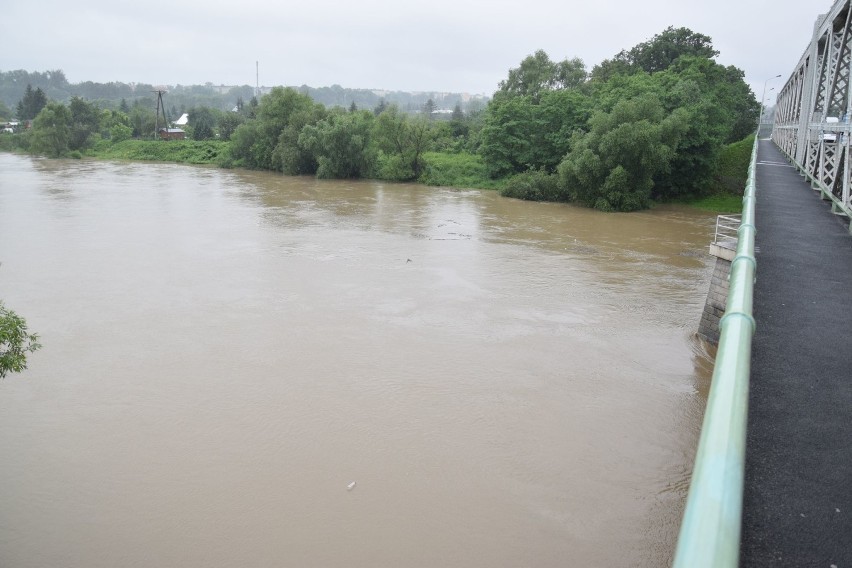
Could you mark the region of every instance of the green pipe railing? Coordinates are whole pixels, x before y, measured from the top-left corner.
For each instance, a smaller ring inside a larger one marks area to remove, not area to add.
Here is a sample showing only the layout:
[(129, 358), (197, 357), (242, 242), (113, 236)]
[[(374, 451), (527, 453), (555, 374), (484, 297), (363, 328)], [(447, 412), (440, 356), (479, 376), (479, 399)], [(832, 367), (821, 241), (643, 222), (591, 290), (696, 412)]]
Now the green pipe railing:
[(752, 316), (753, 289), (756, 271), (755, 246), (755, 176), (758, 139), (756, 135), (748, 172), (748, 179), (743, 200), (742, 222), (738, 230), (738, 243), (735, 257), (732, 261), (725, 315), (720, 322), (720, 336), (712, 380), (688, 496), (673, 563), (674, 568), (737, 568), (739, 557), (743, 496), (748, 394), (752, 339), (755, 329), (755, 322)]

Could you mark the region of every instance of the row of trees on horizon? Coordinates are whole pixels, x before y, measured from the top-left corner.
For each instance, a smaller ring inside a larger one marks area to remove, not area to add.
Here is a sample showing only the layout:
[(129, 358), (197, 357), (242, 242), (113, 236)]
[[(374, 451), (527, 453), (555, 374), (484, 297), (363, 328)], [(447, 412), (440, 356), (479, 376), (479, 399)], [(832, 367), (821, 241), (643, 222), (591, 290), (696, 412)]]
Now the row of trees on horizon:
[[(684, 28), (668, 28), (656, 36), (597, 65), (589, 72), (579, 58), (553, 62), (543, 50), (529, 56), (510, 72), (483, 111), (464, 112), (458, 104), (447, 121), (433, 120), (434, 101), (421, 107), (418, 115), (381, 101), (371, 108), (359, 108), (356, 103), (329, 108), (294, 89), (277, 88), (259, 99), (238, 100), (238, 113), (200, 105), (189, 109), (192, 138), (229, 141), (221, 164), (331, 178), (372, 177), (398, 181), (420, 180), (429, 175), (425, 154), (437, 152), (480, 164), (488, 178), (505, 180), (506, 194), (520, 198), (576, 202), (604, 210), (628, 211), (648, 207), (651, 202), (704, 193), (712, 189), (723, 148), (751, 134), (755, 128), (760, 107), (738, 68), (717, 64), (711, 38)], [(114, 110), (74, 96), (68, 105), (49, 100), (37, 114), (29, 141), (30, 150), (51, 155), (148, 135), (153, 129), (153, 110), (138, 101), (121, 103)], [(30, 88), (17, 105), (29, 110), (38, 90)]]
[[(24, 70), (0, 71), (0, 119), (23, 118), (14, 114), (15, 105), (23, 98), (27, 84), (34, 89), (39, 89), (51, 100), (67, 103), (75, 96), (97, 104), (101, 108), (117, 110), (122, 100), (131, 105), (137, 103), (155, 107), (157, 86), (141, 83), (99, 83), (88, 81), (75, 84), (69, 83), (62, 70), (31, 72)], [(488, 99), (483, 96), (471, 96), (460, 93), (381, 91), (347, 88), (336, 85), (318, 88), (305, 85), (293, 88), (317, 102), (329, 107), (338, 106), (348, 107), (353, 103), (360, 108), (374, 108), (383, 100), (388, 104), (396, 104), (399, 108), (408, 112), (416, 112), (429, 100), (433, 101), (436, 108), (449, 110), (459, 105), (466, 111), (475, 111), (484, 107)], [(255, 88), (248, 85), (225, 87), (208, 83), (204, 85), (182, 86), (167, 86), (169, 105), (167, 111), (169, 118), (175, 119), (190, 108), (202, 106), (222, 111), (231, 110), (239, 99), (247, 101), (258, 94)], [(269, 88), (263, 88), (261, 92), (268, 93)]]

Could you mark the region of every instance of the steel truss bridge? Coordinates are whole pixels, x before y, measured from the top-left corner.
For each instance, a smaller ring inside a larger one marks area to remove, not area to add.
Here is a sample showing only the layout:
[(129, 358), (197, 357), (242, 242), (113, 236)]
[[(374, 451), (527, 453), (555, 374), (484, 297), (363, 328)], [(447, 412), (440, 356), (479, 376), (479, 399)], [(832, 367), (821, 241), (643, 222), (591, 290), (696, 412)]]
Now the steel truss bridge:
[(811, 41), (791, 75), (778, 95), (772, 139), (781, 150), (810, 181), (813, 188), (821, 192), (823, 199), (832, 200), (832, 211), (852, 219), (852, 166), (850, 152), (850, 121), (852, 117), (852, 85), (850, 74), (852, 55), (852, 0), (837, 0), (828, 13), (820, 16), (814, 26), (814, 33)]

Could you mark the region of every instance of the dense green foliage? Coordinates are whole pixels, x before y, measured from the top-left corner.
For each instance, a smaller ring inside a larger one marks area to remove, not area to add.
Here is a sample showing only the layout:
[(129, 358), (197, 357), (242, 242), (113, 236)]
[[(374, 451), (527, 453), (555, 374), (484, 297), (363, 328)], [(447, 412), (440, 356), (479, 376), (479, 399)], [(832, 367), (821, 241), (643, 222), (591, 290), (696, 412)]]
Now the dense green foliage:
[(559, 189), (558, 176), (543, 170), (531, 170), (515, 175), (508, 179), (505, 186), (500, 192), (502, 196), (535, 201), (568, 201), (567, 194)]
[(371, 143), (371, 130), (373, 115), (370, 111), (359, 111), (351, 112), (340, 111), (330, 113), (327, 117), (312, 125), (305, 126), (299, 136), (298, 145), (317, 157), (317, 176), (321, 178), (355, 178), (368, 177), (373, 161)]
[(720, 153), (715, 178), (715, 190), (736, 195), (742, 195), (747, 182), (749, 165), (754, 143), (754, 134), (740, 141), (725, 146)]
[(595, 67), (592, 72), (593, 79), (607, 80), (616, 75), (627, 74), (639, 71), (653, 73), (667, 69), (681, 56), (694, 56), (699, 58), (711, 60), (720, 53), (713, 48), (712, 41), (710, 37), (685, 28), (675, 28), (670, 26), (650, 40), (639, 44), (628, 50), (623, 50), (610, 60), (605, 60)]
[(51, 102), (40, 111), (33, 123), (32, 131), (31, 150), (37, 153), (52, 157), (64, 156), (68, 152), (71, 133), (72, 114), (67, 107), (59, 103)]
[(16, 373), (25, 370), (27, 366), (27, 354), (32, 353), (41, 347), (37, 335), (28, 333), (27, 322), (13, 311), (5, 307), (4, 303), (0, 300), (0, 379), (4, 378), (8, 373)]
[(376, 173), (378, 177), (389, 180), (406, 181), (418, 179), (422, 174), (424, 166), (423, 154), (430, 146), (436, 136), (436, 129), (429, 124), (428, 120), (421, 117), (412, 118), (398, 110), (397, 106), (390, 106), (376, 116), (374, 130), (375, 145), (378, 151)]
[(479, 149), (492, 176), (499, 177), (531, 171), (546, 173), (559, 172), (559, 190), (535, 189), (537, 177), (531, 172), (517, 178), (509, 194), (531, 198), (569, 200), (606, 210), (632, 210), (648, 207), (653, 201), (703, 194), (711, 190), (722, 147), (744, 137), (754, 129), (758, 106), (739, 69), (718, 65), (710, 38), (683, 28), (669, 28), (657, 36), (596, 66), (588, 80), (582, 62), (577, 59), (554, 63), (541, 50), (523, 61), (518, 69), (512, 69), (486, 111)]
[(543, 50), (538, 50), (532, 55), (525, 58), (517, 69), (510, 69), (508, 78), (500, 83), (500, 89), (495, 97), (501, 94), (523, 96), (528, 96), (537, 102), (542, 93), (549, 91), (576, 88), (583, 84), (587, 75), (583, 61), (577, 58), (560, 62), (553, 62)]
[(93, 145), (99, 135), (102, 117), (100, 110), (96, 107), (77, 97), (73, 97), (68, 108), (71, 116), (69, 125), (70, 135), (68, 142), (68, 149), (75, 151), (82, 150)]
[(426, 169), (425, 154), (439, 147), (458, 150), (464, 144), (464, 134), (474, 130), (462, 112), (449, 121), (435, 121), (423, 116), (413, 116), (402, 111), (395, 105), (384, 105), (371, 111), (339, 107), (329, 110), (315, 103), (307, 96), (292, 89), (276, 88), (260, 100), (254, 115), (236, 128), (231, 135), (230, 156), (225, 165), (261, 169), (278, 170), (288, 174), (314, 174), (326, 178), (348, 178), (371, 177), (395, 181), (411, 181), (421, 179)]
[(560, 186), (566, 191), (572, 200), (603, 210), (630, 211), (649, 207), (654, 178), (669, 168), (685, 124), (681, 113), (673, 113), (667, 117), (660, 102), (654, 97), (646, 96), (641, 98), (620, 100), (610, 112), (598, 112), (591, 119), (589, 133), (576, 133), (570, 151), (559, 167)]
[(710, 38), (683, 28), (669, 28), (655, 37), (596, 66), (588, 81), (581, 60), (554, 63), (541, 51), (525, 59), (518, 69), (512, 69), (486, 111), (480, 150), (492, 177), (506, 176), (528, 171), (559, 172), (559, 191), (539, 189), (532, 172), (517, 179), (511, 194), (539, 200), (550, 194), (557, 200), (568, 200), (605, 210), (629, 211), (651, 206), (651, 202), (710, 192), (723, 146), (740, 139), (754, 130), (759, 108), (739, 69), (718, 65)]
[(586, 127), (592, 107), (592, 99), (576, 89), (540, 92), (536, 97), (532, 95), (502, 96), (498, 92), (486, 111), (482, 130), (480, 152), (484, 158), (492, 177), (499, 177), (521, 172), (531, 168), (544, 168), (553, 171), (569, 149), (572, 136), (575, 130)]
[(231, 156), (234, 166), (256, 169), (269, 169), (280, 170), (293, 174), (313, 173), (316, 169), (315, 161), (304, 155), (298, 145), (298, 140), (302, 129), (325, 118), (325, 108), (316, 104), (308, 97), (299, 93), (292, 89), (276, 87), (271, 93), (260, 100), (256, 110), (251, 111), (255, 116), (236, 128), (231, 137)]

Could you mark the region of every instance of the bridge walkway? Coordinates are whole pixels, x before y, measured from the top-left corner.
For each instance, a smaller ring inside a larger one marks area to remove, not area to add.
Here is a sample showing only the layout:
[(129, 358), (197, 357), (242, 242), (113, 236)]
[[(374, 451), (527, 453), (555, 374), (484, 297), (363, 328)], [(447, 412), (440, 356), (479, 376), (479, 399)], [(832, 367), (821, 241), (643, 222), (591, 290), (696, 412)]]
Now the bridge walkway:
[(847, 219), (832, 214), (829, 207), (788, 162), (771, 140), (759, 141), (756, 176), (757, 278), (754, 294), (754, 316), (758, 325), (753, 339), (746, 454), (743, 519), (740, 564), (744, 567), (807, 566), (846, 568), (852, 566), (852, 242)]

